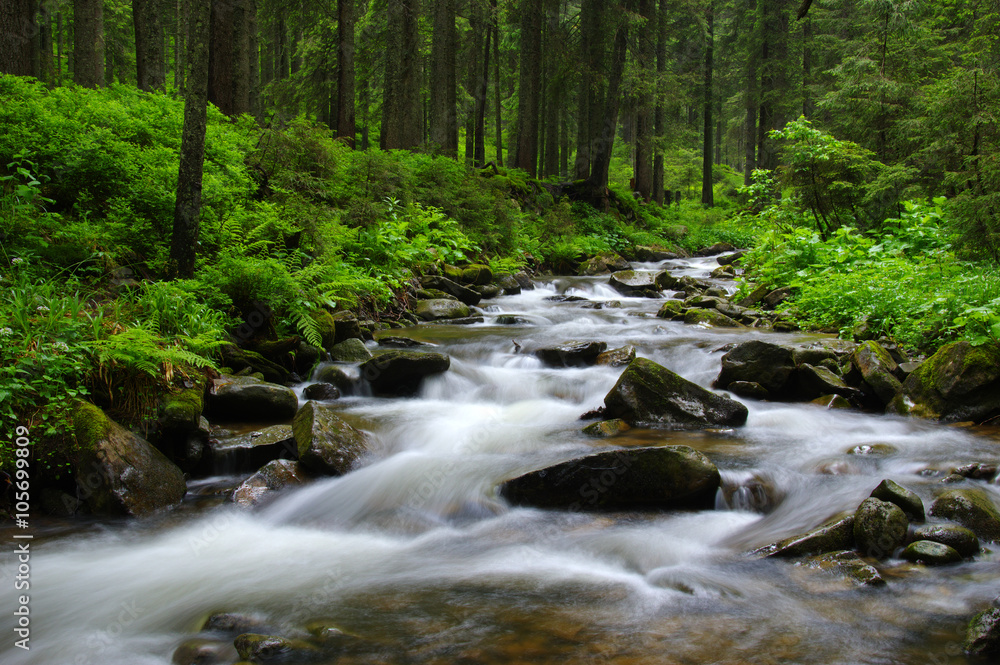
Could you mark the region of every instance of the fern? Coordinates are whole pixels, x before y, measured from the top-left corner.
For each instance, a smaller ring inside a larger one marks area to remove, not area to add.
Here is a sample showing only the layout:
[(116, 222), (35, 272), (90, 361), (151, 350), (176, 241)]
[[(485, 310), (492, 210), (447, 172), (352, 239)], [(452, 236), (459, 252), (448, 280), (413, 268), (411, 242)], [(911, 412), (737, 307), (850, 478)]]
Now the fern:
[(184, 348), (180, 345), (180, 341), (168, 342), (159, 337), (156, 323), (152, 322), (148, 327), (132, 327), (103, 339), (94, 341), (90, 345), (98, 365), (104, 370), (113, 367), (126, 371), (130, 370), (144, 373), (157, 378), (165, 367), (172, 365), (188, 365), (200, 368), (215, 367), (215, 363), (210, 359)]
[(289, 315), (296, 328), (303, 336), (309, 344), (318, 347), (322, 347), (322, 337), (317, 323), (311, 314), (315, 309), (312, 304), (306, 301), (296, 301), (289, 304)]

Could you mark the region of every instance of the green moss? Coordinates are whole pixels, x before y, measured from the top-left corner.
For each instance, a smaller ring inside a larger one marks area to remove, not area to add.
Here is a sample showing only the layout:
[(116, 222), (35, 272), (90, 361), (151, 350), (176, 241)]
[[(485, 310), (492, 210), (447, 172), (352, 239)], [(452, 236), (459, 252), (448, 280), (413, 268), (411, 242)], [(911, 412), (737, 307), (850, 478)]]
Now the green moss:
[(72, 417), (73, 428), (79, 451), (94, 453), (98, 443), (109, 435), (111, 428), (111, 422), (101, 409), (91, 403), (79, 400), (74, 407)]

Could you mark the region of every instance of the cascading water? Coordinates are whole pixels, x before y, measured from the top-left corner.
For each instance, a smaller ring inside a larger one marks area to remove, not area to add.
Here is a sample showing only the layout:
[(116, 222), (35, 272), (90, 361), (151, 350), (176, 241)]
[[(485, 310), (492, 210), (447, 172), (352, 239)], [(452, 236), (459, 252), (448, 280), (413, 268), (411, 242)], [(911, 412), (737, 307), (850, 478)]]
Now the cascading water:
[[(581, 434), (580, 414), (599, 406), (622, 370), (608, 367), (549, 369), (525, 350), (569, 340), (601, 340), (613, 348), (631, 343), (643, 355), (706, 387), (719, 372), (720, 346), (753, 337), (804, 343), (815, 336), (702, 328), (656, 319), (657, 300), (621, 297), (607, 286), (607, 277), (546, 279), (535, 290), (486, 302), (485, 323), (471, 326), (423, 325), (404, 332), (452, 356), (452, 370), (426, 382), (419, 398), (346, 397), (338, 403), (345, 418), (372, 433), (372, 452), (354, 472), (287, 493), (255, 513), (225, 506), (43, 539), (32, 557), (32, 650), (12, 648), (12, 637), (0, 644), (0, 661), (10, 664), (164, 665), (209, 613), (226, 611), (258, 614), (290, 636), (312, 619), (325, 618), (364, 641), (336, 662), (369, 663), (962, 663), (958, 645), (970, 612), (997, 594), (998, 556), (990, 551), (950, 568), (887, 567), (888, 588), (862, 591), (828, 574), (793, 562), (753, 559), (746, 552), (815, 525), (842, 510), (853, 509), (884, 478), (893, 478), (930, 501), (939, 478), (923, 472), (975, 460), (996, 459), (996, 442), (935, 424), (794, 404), (748, 402), (749, 422), (737, 430), (690, 432), (635, 430), (613, 440), (596, 442)], [(722, 470), (724, 487), (712, 512), (590, 514), (509, 507), (495, 492), (499, 481), (609, 445), (650, 445), (660, 443), (687, 444), (705, 452)], [(671, 263), (674, 273), (705, 277), (713, 259)], [(889, 455), (853, 455), (851, 450), (878, 444), (892, 447)], [(3, 571), (12, 579), (14, 560), (5, 555)], [(517, 316), (517, 325), (497, 325), (503, 315)], [(584, 297), (588, 301), (555, 301), (557, 295)]]

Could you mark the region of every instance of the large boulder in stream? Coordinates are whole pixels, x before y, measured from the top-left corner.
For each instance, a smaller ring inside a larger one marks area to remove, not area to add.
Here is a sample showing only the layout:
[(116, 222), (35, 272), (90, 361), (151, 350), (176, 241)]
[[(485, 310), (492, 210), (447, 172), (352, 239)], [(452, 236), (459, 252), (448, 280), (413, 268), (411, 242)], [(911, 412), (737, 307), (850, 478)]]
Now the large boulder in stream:
[(887, 410), (891, 413), (936, 419), (946, 422), (972, 421), (981, 422), (1000, 415), (1000, 343), (976, 347), (965, 341), (946, 344), (908, 376)]
[(224, 376), (212, 382), (209, 392), (208, 406), (209, 414), (217, 418), (258, 422), (274, 422), (287, 421), (293, 417), (298, 407), (298, 401), (295, 392), (289, 388), (250, 377)]
[(975, 615), (969, 624), (963, 646), (965, 654), (975, 657), (995, 659), (1000, 656), (1000, 607), (991, 607)]
[(903, 510), (895, 504), (870, 497), (863, 501), (855, 512), (854, 537), (858, 550), (864, 556), (881, 559), (891, 556), (895, 550), (905, 544), (909, 522)]
[(624, 449), (595, 454), (532, 472), (508, 481), (501, 486), (501, 494), (513, 504), (573, 510), (627, 510), (639, 508), (672, 509), (709, 509), (714, 506), (715, 496), (720, 484), (720, 474), (714, 464), (700, 452), (686, 446), (668, 446)]
[(414, 310), (414, 314), (419, 318), (425, 321), (433, 321), (464, 318), (470, 316), (471, 312), (468, 306), (461, 302), (456, 300), (440, 299), (432, 299), (428, 300), (419, 300)]
[(723, 356), (721, 371), (713, 385), (721, 389), (726, 389), (734, 382), (756, 383), (762, 387), (773, 397), (784, 393), (791, 377), (796, 368), (790, 348), (759, 340), (752, 340), (737, 345)]
[(370, 385), (376, 395), (399, 396), (413, 395), (418, 391), (424, 378), (447, 371), (450, 366), (450, 358), (445, 354), (430, 352), (421, 352), (402, 350), (391, 350), (379, 354), (370, 360), (361, 365), (361, 375)]
[(852, 364), (860, 373), (864, 381), (883, 404), (888, 404), (900, 390), (901, 382), (894, 375), (898, 368), (897, 363), (885, 349), (875, 341), (864, 341), (855, 350), (851, 357)]
[(631, 265), (622, 257), (616, 253), (612, 252), (602, 252), (588, 259), (582, 264), (578, 270), (578, 275), (589, 276), (599, 275), (613, 272), (629, 270)]
[(421, 278), (421, 285), (426, 289), (437, 289), (457, 298), (459, 301), (468, 306), (473, 306), (478, 305), (482, 298), (480, 294), (474, 290), (465, 286), (461, 285), (446, 277), (438, 276), (425, 276)]
[(80, 401), (75, 405), (72, 415), (75, 436), (80, 453), (74, 470), (79, 496), (94, 514), (116, 516), (127, 515), (140, 516), (180, 502), (186, 492), (186, 485), (182, 471), (148, 442), (109, 419), (101, 409), (87, 402)]
[(555, 345), (537, 349), (534, 354), (546, 364), (553, 367), (570, 367), (587, 366), (596, 364), (598, 356), (607, 350), (607, 343), (594, 341), (570, 341)]
[(936, 498), (929, 510), (929, 515), (951, 520), (971, 530), (982, 540), (1000, 542), (1000, 513), (985, 491), (978, 488), (972, 489), (960, 489), (945, 491)]
[(341, 475), (348, 472), (351, 467), (366, 450), (368, 442), (365, 434), (343, 421), (332, 407), (309, 401), (299, 410), (292, 422), (292, 429), (297, 448), (299, 461), (305, 468), (314, 473), (326, 475)]
[(620, 293), (627, 296), (657, 298), (661, 297), (661, 291), (677, 284), (678, 280), (665, 271), (655, 272), (642, 272), (631, 270), (626, 270), (613, 273), (609, 280), (610, 286)]
[(747, 407), (730, 398), (713, 393), (681, 377), (663, 366), (644, 358), (635, 358), (624, 371), (616, 384), (604, 398), (606, 418), (621, 418), (632, 424), (651, 424), (683, 429), (694, 429), (719, 426), (734, 427), (744, 424), (748, 415)]
[(832, 518), (825, 523), (804, 533), (793, 536), (754, 551), (753, 554), (771, 557), (797, 557), (821, 554), (836, 551), (853, 549), (854, 543), (854, 513), (843, 513)]

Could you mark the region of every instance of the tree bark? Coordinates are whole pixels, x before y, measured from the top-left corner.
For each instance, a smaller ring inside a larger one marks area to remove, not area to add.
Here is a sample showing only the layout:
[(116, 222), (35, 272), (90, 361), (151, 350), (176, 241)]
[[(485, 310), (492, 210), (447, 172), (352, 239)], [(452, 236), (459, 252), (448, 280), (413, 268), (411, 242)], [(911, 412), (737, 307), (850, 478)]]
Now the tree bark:
[(251, 22), (249, 0), (213, 0), (211, 7), (208, 99), (227, 115), (232, 116), (251, 112), (250, 93), (250, 26)]
[(475, 102), (474, 131), (474, 150), (473, 163), (478, 167), (483, 167), (486, 161), (485, 144), (486, 123), (485, 122), (488, 97), (491, 58), (492, 38), (494, 31), (492, 15), (486, 22), (486, 29), (485, 42), (483, 50), (483, 64), (477, 87)]
[(33, 12), (35, 3), (31, 0), (4, 0), (0, 5), (0, 72), (20, 76), (29, 76), (33, 75), (32, 58), (32, 38), (35, 29)]
[[(626, 20), (619, 24), (615, 35), (602, 120), (602, 130), (594, 145), (591, 173), (587, 181), (592, 205), (601, 210), (607, 210), (609, 202), (608, 181), (610, 164), (619, 114), (621, 94), (620, 90), (625, 66), (629, 28)], [(626, 11), (630, 10), (635, 0), (625, 0), (621, 5)]]
[(356, 135), (355, 102), (355, 68), (354, 57), (355, 53), (354, 30), (355, 21), (354, 0), (338, 0), (338, 44), (339, 48), (337, 102), (338, 115), (337, 122), (337, 136), (345, 140), (352, 149), (355, 145)]
[(137, 86), (144, 91), (164, 90), (166, 81), (166, 73), (161, 6), (159, 0), (132, 0), (136, 58)]
[(713, 119), (714, 102), (713, 95), (714, 45), (714, 0), (707, 7), (706, 24), (707, 28), (704, 65), (703, 134), (702, 194), (701, 201), (704, 206), (710, 207), (714, 206), (713, 173), (713, 152), (714, 148), (713, 133), (714, 126)]
[(602, 75), (600, 71), (604, 64), (603, 6), (600, 0), (583, 0), (581, 5), (580, 22), (582, 73), (581, 71), (578, 108), (577, 151), (574, 169), (576, 178), (584, 180), (590, 176), (593, 143), (600, 131), (603, 96)]
[(194, 273), (201, 201), (205, 138), (207, 123), (208, 84), (209, 74), (209, 44), (212, 0), (189, 0), (188, 69), (185, 87), (186, 93), (177, 190), (170, 256), (170, 272), (173, 277), (190, 278)]
[(521, 0), (521, 25), (520, 68), (518, 98), (518, 133), (517, 148), (513, 166), (525, 170), (532, 177), (537, 177), (537, 170), (541, 68), (542, 0)]
[(430, 70), (430, 106), (429, 125), (430, 143), (434, 151), (453, 158), (457, 158), (458, 145), (456, 48), (457, 44), (455, 0), (435, 0), (433, 10), (433, 25)]
[[(645, 88), (639, 92), (637, 103), (634, 173), (634, 191), (638, 192), (644, 201), (649, 202), (653, 192), (653, 179), (652, 158), (654, 123), (654, 104), (652, 90)], [(645, 20), (638, 36), (636, 59), (642, 81), (647, 84), (655, 79), (654, 71), (655, 33), (656, 16), (654, 0), (639, 0), (639, 13)]]
[(499, 47), (499, 12), (497, 0), (491, 0), (491, 7), (493, 26), (493, 50), (495, 74), (494, 79), (495, 113), (496, 164), (501, 167), (504, 165), (503, 140), (502, 97), (501, 65)]
[(418, 21), (419, 9), (418, 0), (388, 0), (388, 25), (386, 47), (382, 129), (380, 144), (383, 149), (409, 149), (419, 146), (422, 136), (422, 120), (420, 92), (421, 78), (420, 74)]
[(751, 0), (748, 12), (752, 22), (750, 33), (750, 41), (746, 63), (744, 146), (744, 186), (749, 186), (752, 181), (752, 172), (756, 169), (757, 121), (759, 104), (758, 95), (758, 65), (760, 46), (754, 19), (756, 12), (756, 0)]
[(73, 6), (74, 12), (74, 81), (82, 87), (97, 88), (104, 84), (104, 62), (103, 0), (74, 0)]
[(667, 9), (665, 0), (659, 0), (659, 6), (657, 12), (657, 41), (656, 46), (657, 96), (654, 114), (656, 145), (654, 149), (653, 168), (653, 200), (661, 207), (664, 203), (664, 160), (662, 144), (665, 139), (666, 131), (666, 110), (663, 99), (665, 93), (663, 79), (666, 72), (667, 60), (667, 46), (668, 32)]

